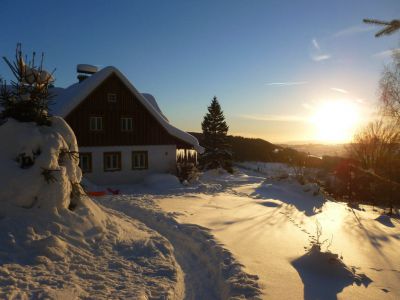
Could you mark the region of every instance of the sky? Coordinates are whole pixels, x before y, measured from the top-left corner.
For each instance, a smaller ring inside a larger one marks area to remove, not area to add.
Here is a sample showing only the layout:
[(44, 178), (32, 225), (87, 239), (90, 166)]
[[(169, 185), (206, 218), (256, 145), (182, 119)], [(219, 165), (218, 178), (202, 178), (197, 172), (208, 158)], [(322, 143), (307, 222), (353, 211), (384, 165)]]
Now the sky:
[[(76, 65), (80, 63), (92, 64), (101, 67), (112, 65), (120, 69), (139, 91), (153, 93), (164, 113), (175, 126), (187, 131), (201, 131), (201, 122), (214, 95), (218, 97), (230, 129), (229, 134), (261, 138), (277, 143), (318, 141), (327, 143), (348, 141), (355, 130), (372, 118), (376, 110), (378, 97), (378, 82), (385, 64), (389, 64), (391, 51), (400, 47), (400, 33), (378, 38), (373, 37), (380, 27), (364, 24), (362, 18), (374, 18), (388, 21), (400, 17), (400, 0), (278, 1), (256, 0), (247, 1), (241, 0), (196, 0), (86, 1), (26, 1), (0, 0), (0, 55), (13, 59), (16, 43), (21, 42), (25, 53), (45, 52), (45, 67), (51, 70), (55, 68), (56, 86), (66, 87), (76, 81)], [(11, 80), (11, 75), (5, 63), (0, 62), (0, 76)]]

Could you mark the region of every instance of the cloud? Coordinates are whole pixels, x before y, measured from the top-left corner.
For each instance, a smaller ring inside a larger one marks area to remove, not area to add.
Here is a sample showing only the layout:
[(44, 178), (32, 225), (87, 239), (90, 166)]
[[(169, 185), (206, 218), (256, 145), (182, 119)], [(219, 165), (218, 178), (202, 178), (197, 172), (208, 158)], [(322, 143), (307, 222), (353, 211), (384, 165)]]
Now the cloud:
[(312, 43), (315, 48), (315, 49), (320, 50), (320, 47), (318, 42), (316, 38), (313, 38), (312, 41)]
[(321, 47), (319, 43), (316, 38), (314, 38), (311, 40), (312, 46), (311, 56), (312, 60), (313, 60), (317, 62), (329, 59), (331, 56), (328, 54), (322, 52), (324, 51), (321, 51)]
[(349, 36), (365, 32), (368, 32), (376, 30), (376, 27), (372, 26), (364, 25), (355, 25), (341, 30), (332, 35), (334, 36), (332, 37), (338, 37)]
[(345, 94), (349, 94), (347, 93), (349, 92), (343, 89), (332, 87), (330, 89), (337, 92)]
[(266, 85), (273, 86), (286, 86), (301, 85), (309, 83), (306, 81), (294, 81), (292, 82), (276, 82), (266, 83)]
[(331, 55), (327, 54), (319, 54), (321, 55), (316, 55), (312, 56), (312, 60), (313, 60), (317, 62), (329, 59), (331, 58)]
[(239, 115), (239, 117), (246, 119), (254, 120), (259, 121), (270, 121), (289, 122), (303, 122), (307, 121), (307, 118), (299, 116), (293, 115)]
[(374, 54), (371, 56), (377, 58), (382, 59), (391, 57), (394, 53), (400, 53), (400, 48), (395, 48), (397, 49), (393, 49), (385, 50)]

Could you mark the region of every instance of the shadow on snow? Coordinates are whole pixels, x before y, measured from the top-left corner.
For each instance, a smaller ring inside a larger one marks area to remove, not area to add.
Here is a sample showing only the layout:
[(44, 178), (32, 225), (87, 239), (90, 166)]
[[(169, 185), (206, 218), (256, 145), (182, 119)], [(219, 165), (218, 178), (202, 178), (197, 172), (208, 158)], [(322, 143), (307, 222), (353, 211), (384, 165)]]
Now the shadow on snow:
[[(288, 184), (284, 182), (274, 181), (270, 183), (264, 183), (259, 186), (255, 190), (250, 196), (257, 199), (276, 199), (293, 206), (299, 211), (303, 212), (307, 216), (311, 216), (319, 213), (322, 207), (326, 201), (322, 195), (313, 196), (308, 192), (303, 191), (303, 186), (293, 183)], [(278, 206), (269, 202), (266, 203), (260, 202), (261, 205), (268, 206)]]
[(315, 248), (311, 248), (311, 250), (304, 255), (292, 262), (292, 264), (298, 273), (304, 285), (304, 300), (311, 300), (321, 299), (328, 300), (336, 300), (339, 293), (346, 287), (355, 284), (367, 287), (373, 281), (364, 274), (357, 274), (354, 268), (350, 268), (343, 263), (336, 255), (330, 252), (322, 252)]

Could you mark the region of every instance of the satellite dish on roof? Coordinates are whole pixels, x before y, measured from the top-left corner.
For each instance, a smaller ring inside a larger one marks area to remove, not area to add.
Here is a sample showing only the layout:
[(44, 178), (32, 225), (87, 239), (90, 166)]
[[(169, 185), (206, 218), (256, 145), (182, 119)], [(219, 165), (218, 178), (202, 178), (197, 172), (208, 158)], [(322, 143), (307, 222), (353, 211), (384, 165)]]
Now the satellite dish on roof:
[(78, 64), (77, 67), (77, 72), (80, 73), (89, 74), (93, 74), (97, 72), (98, 71), (98, 67), (92, 65), (86, 64)]

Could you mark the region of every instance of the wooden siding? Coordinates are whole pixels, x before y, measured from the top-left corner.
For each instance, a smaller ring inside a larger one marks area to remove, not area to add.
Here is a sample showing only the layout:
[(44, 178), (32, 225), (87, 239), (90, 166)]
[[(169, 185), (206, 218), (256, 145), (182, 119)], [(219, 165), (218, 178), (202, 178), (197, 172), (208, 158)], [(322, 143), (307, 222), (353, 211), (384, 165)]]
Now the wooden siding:
[[(192, 148), (192, 146), (176, 138), (168, 133), (150, 113), (135, 96), (115, 74), (112, 74), (104, 81), (85, 99), (65, 118), (68, 123), (76, 134), (78, 145), (83, 146), (149, 145), (177, 145), (178, 148)], [(90, 116), (103, 117), (103, 130), (99, 131), (90, 131)], [(133, 117), (133, 131), (121, 131), (121, 117)], [(109, 103), (107, 93), (115, 93), (117, 97), (116, 103)]]

